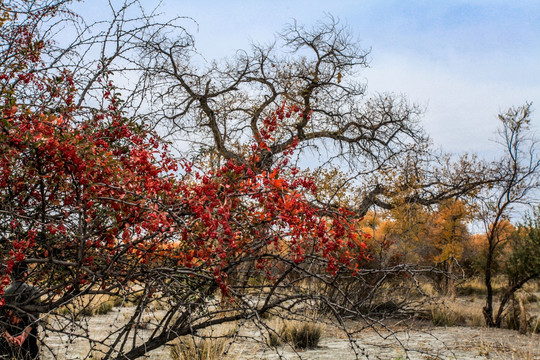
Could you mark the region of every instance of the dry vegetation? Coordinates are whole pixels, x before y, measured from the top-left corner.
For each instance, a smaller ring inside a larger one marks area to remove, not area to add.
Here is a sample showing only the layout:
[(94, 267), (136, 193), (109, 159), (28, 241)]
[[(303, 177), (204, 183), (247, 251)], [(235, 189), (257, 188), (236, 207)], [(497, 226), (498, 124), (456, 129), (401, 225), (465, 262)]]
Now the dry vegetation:
[[(356, 353), (361, 358), (370, 354), (377, 359), (439, 359), (503, 359), (510, 358), (532, 360), (540, 356), (539, 335), (538, 336), (540, 312), (540, 283), (531, 283), (516, 295), (516, 299), (520, 299), (526, 310), (528, 335), (519, 335), (516, 331), (487, 329), (482, 315), (483, 297), (485, 291), (478, 280), (472, 279), (459, 284), (456, 298), (441, 296), (428, 284), (423, 285), (424, 292), (430, 294), (431, 301), (426, 303), (413, 318), (402, 320), (389, 320), (385, 324), (390, 326), (367, 324), (363, 319), (349, 320), (349, 327), (357, 330), (353, 340), (357, 342)], [(274, 313), (265, 315), (261, 326), (247, 321), (212, 327), (196, 334), (180, 338), (158, 352), (149, 353), (150, 359), (194, 360), (243, 359), (276, 359), (280, 356), (286, 359), (301, 358), (312, 359), (353, 358), (355, 353), (348, 344), (348, 336), (330, 325), (324, 314), (298, 313), (298, 320), (287, 320)], [(61, 314), (77, 315), (80, 322), (86, 322), (89, 330), (106, 333), (114, 331), (129, 319), (133, 304), (118, 298), (94, 297), (74, 308), (63, 308)], [(106, 345), (97, 343), (93, 344), (67, 337), (52, 336), (44, 339), (46, 346), (60, 358), (83, 359), (85, 353), (91, 353), (89, 359), (103, 359)], [(155, 308), (145, 314), (147, 326), (143, 326), (141, 336), (153, 329), (152, 318), (161, 316), (166, 312), (162, 309)], [(519, 307), (510, 309), (503, 327), (517, 330), (515, 318), (520, 318)], [(51, 358), (51, 352), (44, 350), (45, 359)], [(69, 344), (69, 350), (59, 351), (62, 346)], [(48, 325), (53, 327), (51, 318)], [(457, 354), (464, 357), (451, 357)]]

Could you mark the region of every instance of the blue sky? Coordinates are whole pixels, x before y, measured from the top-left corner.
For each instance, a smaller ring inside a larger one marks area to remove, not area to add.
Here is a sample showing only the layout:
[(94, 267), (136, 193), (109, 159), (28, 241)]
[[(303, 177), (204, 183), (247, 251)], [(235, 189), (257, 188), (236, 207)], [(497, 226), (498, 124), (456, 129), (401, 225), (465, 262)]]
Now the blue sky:
[[(236, 49), (248, 48), (251, 41), (261, 42), (272, 41), (273, 34), (293, 19), (308, 26), (330, 13), (347, 25), (365, 48), (371, 48), (370, 67), (363, 72), (370, 91), (386, 91), (407, 95), (410, 100), (426, 106), (424, 125), (437, 145), (450, 152), (474, 151), (488, 157), (498, 148), (491, 140), (498, 125), (497, 114), (513, 105), (522, 105), (526, 100), (534, 103), (533, 125), (538, 129), (540, 122), (540, 1), (464, 1), (316, 0), (282, 1), (214, 0), (163, 0), (162, 7), (167, 16), (190, 16), (197, 24), (187, 20), (184, 25), (195, 37), (196, 47), (209, 59), (231, 56)], [(99, 6), (100, 0), (82, 6)], [(142, 0), (143, 4), (154, 5), (156, 1)]]

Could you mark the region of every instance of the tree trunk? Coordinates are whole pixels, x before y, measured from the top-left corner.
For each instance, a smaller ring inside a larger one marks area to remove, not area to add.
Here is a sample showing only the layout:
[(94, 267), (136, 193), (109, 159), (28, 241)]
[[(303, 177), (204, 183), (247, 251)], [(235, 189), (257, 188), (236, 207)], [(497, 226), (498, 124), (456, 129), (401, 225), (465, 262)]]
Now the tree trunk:
[(483, 313), (486, 323), (487, 327), (496, 327), (493, 317), (493, 299), (492, 276), (492, 265), (494, 253), (494, 248), (492, 245), (492, 239), (489, 239), (489, 245), (487, 257), (486, 261), (485, 274), (485, 283), (487, 292), (485, 305), (483, 308)]
[(456, 297), (455, 279), (454, 276), (454, 258), (452, 257), (448, 259), (447, 278), (446, 295), (450, 297), (452, 301), (454, 301)]
[(522, 288), (524, 284), (539, 276), (535, 273), (518, 281), (511, 283), (502, 296), (500, 304), (496, 315), (494, 321), (494, 327), (501, 327), (505, 307), (512, 297), (518, 290)]
[(523, 300), (520, 296), (519, 301), (520, 316), (519, 327), (519, 333), (522, 334), (526, 334), (528, 329), (527, 315), (526, 310), (524, 306)]

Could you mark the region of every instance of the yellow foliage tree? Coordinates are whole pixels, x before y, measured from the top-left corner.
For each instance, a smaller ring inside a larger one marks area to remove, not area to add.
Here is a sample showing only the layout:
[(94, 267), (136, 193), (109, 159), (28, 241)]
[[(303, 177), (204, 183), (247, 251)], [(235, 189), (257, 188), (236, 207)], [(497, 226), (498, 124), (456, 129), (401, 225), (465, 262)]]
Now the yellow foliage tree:
[(444, 275), (440, 285), (442, 292), (446, 295), (455, 296), (455, 290), (456, 266), (462, 258), (465, 246), (470, 236), (467, 225), (471, 218), (471, 211), (463, 201), (457, 200), (446, 200), (440, 204), (437, 211), (433, 213), (433, 218), (432, 241), (437, 253), (432, 260), (444, 270)]

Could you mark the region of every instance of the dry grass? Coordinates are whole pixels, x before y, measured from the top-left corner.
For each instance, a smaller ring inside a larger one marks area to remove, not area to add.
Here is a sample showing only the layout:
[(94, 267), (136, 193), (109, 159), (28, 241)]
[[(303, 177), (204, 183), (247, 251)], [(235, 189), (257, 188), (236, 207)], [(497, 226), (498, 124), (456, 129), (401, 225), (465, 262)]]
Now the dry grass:
[[(457, 285), (457, 289), (458, 295), (478, 295), (482, 296), (486, 295), (487, 290), (484, 283), (484, 279), (480, 277), (472, 277), (474, 278), (469, 278)], [(494, 294), (500, 294), (508, 285), (506, 278), (503, 276), (497, 276), (492, 283)], [(540, 282), (536, 281), (533, 281), (526, 283), (521, 291), (529, 294), (533, 294), (540, 291)], [(536, 296), (532, 296), (533, 301), (540, 301)]]
[[(483, 297), (476, 298), (475, 296), (467, 297), (461, 296), (454, 300), (444, 298), (429, 309), (430, 319), (435, 326), (464, 326), (481, 327), (485, 326), (485, 321), (482, 312), (484, 301)], [(506, 310), (506, 315), (503, 320), (502, 327), (508, 329), (515, 330), (519, 329), (523, 320), (520, 316), (521, 311), (518, 305), (520, 298), (525, 306), (526, 314), (527, 332), (532, 333), (540, 333), (540, 305), (538, 293), (527, 292), (523, 290), (516, 293), (516, 300), (511, 302)], [(495, 302), (493, 306), (497, 307), (499, 303)]]
[(486, 295), (486, 287), (482, 279), (478, 277), (470, 278), (457, 285), (456, 288), (458, 295)]
[(170, 358), (173, 360), (216, 360), (229, 358), (227, 353), (238, 330), (238, 324), (233, 323), (221, 325), (215, 328), (207, 329), (200, 337), (190, 336), (186, 336), (175, 341), (170, 350)]
[(526, 348), (518, 349), (511, 345), (499, 340), (487, 339), (481, 339), (478, 345), (477, 351), (479, 356), (488, 359), (509, 359), (511, 354), (511, 359), (528, 360), (536, 360), (538, 359), (535, 354), (536, 350), (535, 351), (536, 345), (535, 340), (531, 337), (527, 350)]
[(465, 326), (480, 327), (485, 325), (485, 321), (482, 312), (482, 305), (471, 301), (470, 303), (458, 302), (443, 302), (433, 305), (431, 309), (431, 320), (434, 326), (444, 326), (448, 327), (453, 326)]
[(535, 334), (540, 334), (540, 316), (536, 316), (531, 322), (531, 332)]
[(431, 314), (431, 320), (434, 326), (444, 326), (449, 327), (464, 324), (465, 318), (462, 314), (451, 309), (447, 305), (443, 304), (432, 305)]
[(70, 305), (63, 306), (57, 309), (57, 313), (64, 316), (78, 318), (82, 316), (86, 316), (103, 315), (109, 313), (115, 307), (122, 305), (122, 300), (117, 297), (113, 297), (102, 295), (97, 296), (84, 296), (69, 304)]
[(170, 355), (172, 360), (218, 360), (226, 357), (226, 352), (229, 346), (229, 342), (226, 338), (208, 339), (200, 339), (191, 338), (179, 340), (170, 350)]
[(296, 349), (308, 349), (317, 347), (322, 335), (323, 330), (321, 325), (313, 323), (294, 321), (285, 321), (277, 332), (270, 332), (267, 343), (272, 347), (278, 346), (285, 342), (289, 344)]

